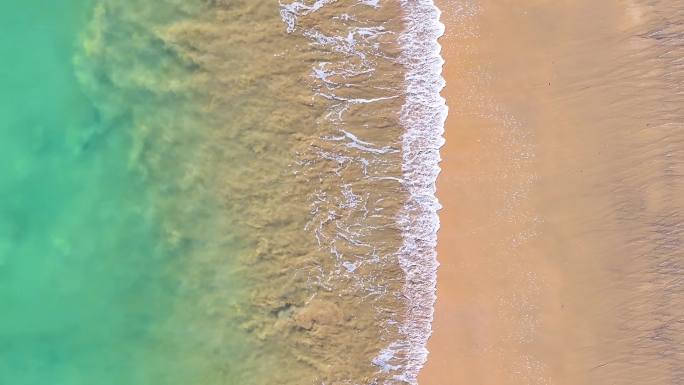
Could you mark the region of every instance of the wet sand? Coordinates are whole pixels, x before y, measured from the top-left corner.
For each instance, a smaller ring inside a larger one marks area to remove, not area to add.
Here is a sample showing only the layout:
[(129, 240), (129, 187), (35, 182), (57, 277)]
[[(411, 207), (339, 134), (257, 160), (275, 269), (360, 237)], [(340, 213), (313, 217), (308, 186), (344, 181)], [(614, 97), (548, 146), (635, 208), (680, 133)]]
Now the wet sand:
[(442, 204), (438, 252), (441, 265), (438, 275), (437, 303), (428, 361), (419, 378), (420, 385), (592, 384), (684, 384), (684, 330), (683, 217), (684, 114), (683, 79), (684, 8), (675, 1), (506, 1), (482, 0), (475, 3), (438, 0), (447, 30), (442, 40), (447, 86), (444, 92), (450, 108), (437, 193)]

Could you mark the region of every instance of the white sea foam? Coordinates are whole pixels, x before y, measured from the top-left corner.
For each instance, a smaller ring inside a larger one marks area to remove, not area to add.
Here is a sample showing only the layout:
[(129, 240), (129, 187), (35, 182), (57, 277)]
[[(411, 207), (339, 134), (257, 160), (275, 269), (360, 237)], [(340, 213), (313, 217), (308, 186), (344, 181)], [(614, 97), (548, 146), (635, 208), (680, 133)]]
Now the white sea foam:
[[(395, 60), (384, 55), (378, 47), (378, 36), (391, 32), (382, 25), (357, 26), (359, 19), (346, 13), (333, 17), (343, 23), (350, 22), (340, 34), (325, 33), (316, 27), (308, 29), (298, 28), (298, 22), (327, 5), (334, 4), (335, 0), (281, 2), (281, 15), (289, 33), (297, 33), (307, 38), (311, 46), (323, 52), (330, 52), (345, 58), (319, 61), (313, 65), (311, 76), (315, 95), (329, 101), (324, 119), (337, 132), (320, 138), (335, 145), (314, 150), (320, 159), (332, 162), (331, 174), (342, 177), (341, 171), (353, 164), (360, 165), (367, 179), (384, 183), (393, 182), (400, 184), (410, 196), (397, 217), (403, 238), (398, 257), (405, 276), (402, 297), (408, 301), (406, 318), (388, 321), (393, 325), (399, 323), (400, 340), (388, 340), (387, 345), (371, 362), (392, 381), (384, 384), (417, 384), (417, 376), (427, 357), (426, 345), (431, 332), (435, 296), (437, 261), (435, 248), (439, 219), (436, 213), (440, 207), (435, 195), (435, 182), (439, 173), (440, 149), (444, 142), (443, 134), (447, 108), (440, 93), (445, 83), (441, 75), (443, 60), (440, 54), (441, 48), (437, 39), (444, 33), (444, 25), (439, 21), (440, 12), (432, 0), (399, 0), (404, 10), (404, 30), (398, 38), (403, 50), (398, 61), (405, 69), (405, 95), (397, 95), (401, 89), (383, 89), (381, 96), (353, 91), (352, 80), (361, 75), (370, 77), (376, 73), (376, 60)], [(348, 274), (356, 274), (358, 266), (380, 262), (374, 246), (360, 241), (372, 229), (363, 221), (367, 218), (366, 197), (353, 191), (354, 181), (341, 182), (339, 191), (320, 191), (312, 198), (310, 229), (321, 247), (327, 248), (339, 264), (339, 268)], [(401, 139), (402, 159), (401, 178), (385, 174), (383, 166), (367, 171), (373, 164), (382, 165), (385, 157), (399, 152), (398, 144), (373, 143), (347, 125), (345, 114), (350, 108), (393, 100), (404, 96), (404, 103), (400, 112), (400, 121), (405, 131)], [(352, 261), (337, 247), (343, 244), (361, 258), (366, 254), (373, 255), (362, 261)], [(340, 218), (340, 210), (365, 210), (364, 215)], [(359, 0), (358, 4), (376, 8), (380, 6), (380, 0)], [(383, 292), (383, 288), (368, 285), (367, 292)], [(382, 209), (375, 208), (372, 215), (382, 215)], [(333, 221), (335, 231), (326, 230)]]
[(403, 243), (400, 253), (400, 261), (406, 276), (404, 295), (409, 303), (408, 310), (408, 320), (400, 328), (406, 339), (400, 348), (408, 361), (405, 371), (396, 379), (416, 385), (418, 373), (427, 359), (427, 341), (430, 335), (435, 303), (436, 275), (438, 264), (436, 253), (437, 232), (439, 228), (439, 218), (437, 212), (441, 207), (436, 197), (436, 180), (439, 173), (440, 149), (444, 142), (443, 136), (445, 120), (448, 112), (445, 100), (440, 94), (445, 84), (442, 74), (443, 61), (438, 38), (443, 35), (445, 28), (440, 21), (440, 11), (432, 0), (401, 0), (405, 13), (406, 29), (400, 37), (400, 42), (403, 47), (402, 62), (406, 68), (406, 100), (401, 113), (401, 121), (406, 130), (403, 139), (403, 185), (412, 195), (401, 211), (399, 219), (403, 229)]
[(359, 3), (365, 5), (370, 6), (374, 8), (378, 8), (380, 0), (360, 0)]

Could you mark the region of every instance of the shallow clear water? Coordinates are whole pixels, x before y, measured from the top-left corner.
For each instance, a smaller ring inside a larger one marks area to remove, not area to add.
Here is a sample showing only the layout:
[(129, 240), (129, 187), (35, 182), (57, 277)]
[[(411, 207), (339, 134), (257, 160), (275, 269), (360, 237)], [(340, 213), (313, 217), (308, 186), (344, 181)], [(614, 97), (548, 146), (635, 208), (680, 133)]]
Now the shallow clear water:
[(179, 269), (184, 248), (170, 245), (161, 226), (161, 206), (154, 200), (153, 187), (129, 161), (135, 127), (123, 121), (103, 118), (101, 110), (83, 92), (73, 64), (81, 33), (92, 12), (90, 1), (42, 2), (44, 1), (3, 2), (0, 6), (0, 24), (3, 30), (0, 47), (0, 204), (0, 384), (184, 384), (198, 367), (185, 356), (199, 352), (184, 335), (185, 331), (174, 307), (179, 289)]
[[(134, 71), (129, 62), (152, 66), (164, 59), (159, 45), (150, 44), (131, 50), (124, 37), (131, 25), (124, 22), (109, 28), (102, 26), (90, 0), (49, 3), (29, 1), (0, 4), (0, 22), (2, 26), (0, 76), (0, 275), (0, 383), (73, 385), (88, 384), (165, 384), (258, 382), (257, 361), (266, 366), (268, 359), (249, 358), (249, 343), (233, 318), (211, 320), (211, 307), (234, 303), (240, 283), (235, 274), (226, 273), (220, 282), (202, 269), (231, 269), (231, 253), (238, 243), (222, 240), (223, 268), (199, 260), (194, 269), (186, 268), (192, 255), (206, 253), (214, 234), (206, 229), (214, 202), (180, 185), (179, 177), (200, 136), (186, 133), (202, 123), (173, 132), (186, 143), (178, 148), (157, 144), (166, 132), (159, 128), (169, 122), (188, 96), (164, 97), (164, 108), (154, 101), (144, 88), (116, 84), (107, 77), (116, 77), (118, 71)], [(102, 29), (118, 61), (91, 53), (96, 48), (89, 29)], [(207, 236), (192, 238), (187, 228), (173, 229), (185, 220)], [(165, 74), (168, 81), (183, 81), (183, 73)], [(207, 304), (217, 292), (221, 303)], [(111, 4), (129, 6), (125, 1)]]

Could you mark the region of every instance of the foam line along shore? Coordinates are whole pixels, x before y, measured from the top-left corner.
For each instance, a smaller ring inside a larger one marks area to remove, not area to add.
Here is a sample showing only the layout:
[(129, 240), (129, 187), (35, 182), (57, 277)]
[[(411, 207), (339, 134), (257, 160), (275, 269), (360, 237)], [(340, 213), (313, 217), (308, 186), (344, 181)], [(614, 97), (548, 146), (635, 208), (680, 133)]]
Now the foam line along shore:
[[(307, 159), (305, 174), (321, 179), (320, 165), (335, 170), (314, 195), (312, 212), (325, 215), (316, 227), (317, 241), (330, 249), (338, 261), (359, 283), (359, 289), (372, 295), (374, 319), (379, 350), (371, 362), (379, 368), (386, 383), (402, 382), (415, 383), (417, 374), (425, 360), (425, 344), (430, 332), (434, 294), (436, 262), (434, 250), (438, 220), (436, 213), (438, 206), (434, 193), (446, 106), (439, 93), (443, 85), (438, 39), (443, 30), (438, 10), (431, 1), (405, 2), (352, 2), (318, 1), (308, 5), (299, 2), (283, 4), (283, 16), (289, 32), (306, 37), (322, 58), (313, 63), (313, 88), (326, 111), (318, 122), (319, 132), (310, 144), (314, 146), (317, 158)], [(338, 219), (340, 207), (349, 213)], [(331, 229), (331, 216), (338, 223)]]

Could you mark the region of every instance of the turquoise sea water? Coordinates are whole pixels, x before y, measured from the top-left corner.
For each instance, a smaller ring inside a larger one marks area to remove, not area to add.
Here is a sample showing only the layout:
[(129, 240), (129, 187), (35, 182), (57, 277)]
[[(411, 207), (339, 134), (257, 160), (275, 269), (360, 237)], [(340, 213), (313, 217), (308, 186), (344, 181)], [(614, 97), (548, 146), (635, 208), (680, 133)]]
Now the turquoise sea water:
[[(100, 106), (85, 94), (73, 62), (82, 40), (82, 34), (94, 11), (89, 0), (0, 2), (0, 183), (0, 384), (27, 385), (190, 384), (209, 374), (209, 353), (199, 345), (197, 333), (192, 332), (179, 308), (179, 298), (191, 301), (192, 293), (180, 293), (181, 270), (188, 247), (169, 241), (163, 226), (164, 206), (155, 201), (164, 178), (148, 178), (131, 162), (136, 126), (121, 118), (104, 117)], [(240, 348), (225, 346), (237, 358)], [(173, 181), (168, 181), (167, 190), (173, 188)], [(208, 376), (203, 383), (214, 383)]]

